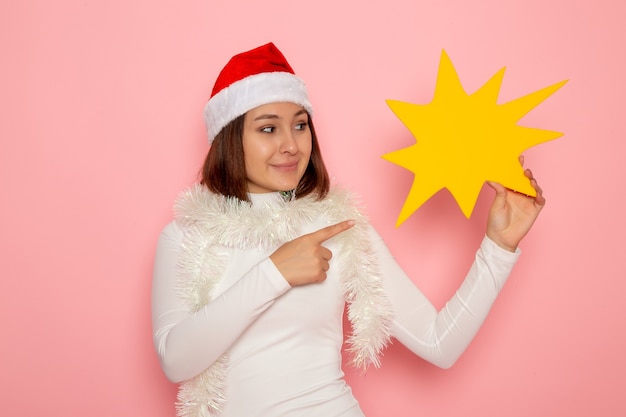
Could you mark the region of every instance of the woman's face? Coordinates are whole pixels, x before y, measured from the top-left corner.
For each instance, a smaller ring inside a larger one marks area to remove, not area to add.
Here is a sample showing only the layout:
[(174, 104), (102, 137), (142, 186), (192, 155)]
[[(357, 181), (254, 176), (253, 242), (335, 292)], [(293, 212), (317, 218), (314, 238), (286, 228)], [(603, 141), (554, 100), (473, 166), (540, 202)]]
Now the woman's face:
[(278, 191), (288, 191), (296, 188), (305, 171), (310, 159), (312, 144), (312, 137), (308, 122), (308, 114), (303, 107), (293, 103), (282, 102), (263, 105), (248, 111), (245, 116), (243, 134), (243, 146), (245, 166), (249, 193), (264, 193)]

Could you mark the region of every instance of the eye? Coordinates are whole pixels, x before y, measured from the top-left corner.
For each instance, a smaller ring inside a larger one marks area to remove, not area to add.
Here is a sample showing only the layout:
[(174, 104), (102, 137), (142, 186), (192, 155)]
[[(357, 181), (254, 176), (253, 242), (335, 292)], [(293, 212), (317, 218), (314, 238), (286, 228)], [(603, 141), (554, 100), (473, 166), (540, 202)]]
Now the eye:
[(305, 130), (307, 128), (308, 124), (307, 122), (299, 122), (301, 123), (297, 123), (295, 127), (296, 130)]
[(275, 131), (275, 127), (273, 126), (265, 126), (260, 129), (261, 132), (266, 133), (273, 133)]

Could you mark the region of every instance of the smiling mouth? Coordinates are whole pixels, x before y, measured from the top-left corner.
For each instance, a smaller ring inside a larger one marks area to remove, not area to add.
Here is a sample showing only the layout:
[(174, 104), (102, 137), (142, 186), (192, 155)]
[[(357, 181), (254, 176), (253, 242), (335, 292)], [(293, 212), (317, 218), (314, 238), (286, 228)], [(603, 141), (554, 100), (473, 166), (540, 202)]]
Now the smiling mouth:
[(295, 170), (298, 166), (298, 162), (292, 162), (294, 163), (280, 164), (276, 164), (272, 165), (273, 168), (279, 171), (288, 172)]

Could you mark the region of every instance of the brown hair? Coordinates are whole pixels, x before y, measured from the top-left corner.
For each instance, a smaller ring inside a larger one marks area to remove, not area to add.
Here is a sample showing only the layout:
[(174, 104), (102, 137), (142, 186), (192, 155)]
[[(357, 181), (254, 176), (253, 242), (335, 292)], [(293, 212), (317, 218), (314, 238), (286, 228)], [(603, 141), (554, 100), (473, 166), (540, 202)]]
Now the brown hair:
[[(249, 201), (243, 147), (244, 114), (235, 119), (224, 127), (216, 136), (210, 148), (204, 163), (201, 176), (201, 183), (214, 193), (237, 198), (243, 201)], [(330, 183), (329, 176), (323, 161), (320, 148), (312, 121), (309, 115), (309, 123), (312, 139), (312, 146), (310, 159), (306, 169), (296, 189), (296, 199), (312, 194), (316, 194), (318, 199), (323, 199), (329, 191)]]

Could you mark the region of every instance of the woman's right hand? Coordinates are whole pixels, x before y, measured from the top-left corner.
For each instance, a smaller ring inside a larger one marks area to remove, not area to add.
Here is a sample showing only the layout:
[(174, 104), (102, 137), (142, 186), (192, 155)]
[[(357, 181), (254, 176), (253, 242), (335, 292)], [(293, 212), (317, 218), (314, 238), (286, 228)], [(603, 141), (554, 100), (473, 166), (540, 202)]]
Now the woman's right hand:
[(342, 222), (329, 226), (323, 228), (312, 233), (304, 235), (284, 244), (275, 251), (270, 257), (273, 263), (292, 287), (325, 281), (329, 267), (329, 262), (332, 257), (332, 252), (322, 245), (323, 242), (351, 228), (356, 223), (350, 219)]

